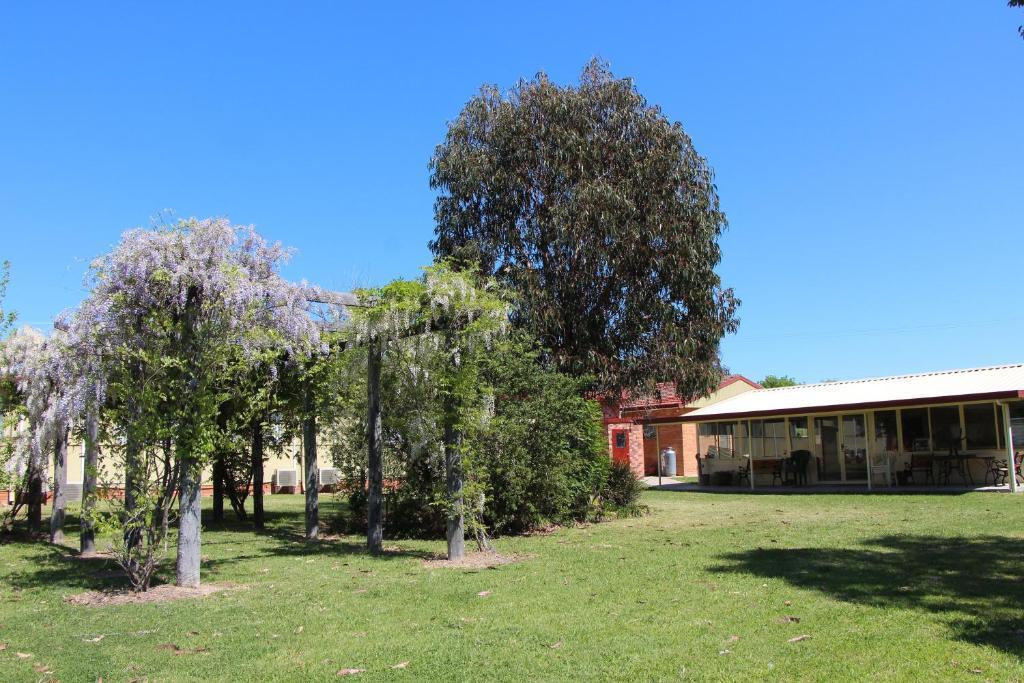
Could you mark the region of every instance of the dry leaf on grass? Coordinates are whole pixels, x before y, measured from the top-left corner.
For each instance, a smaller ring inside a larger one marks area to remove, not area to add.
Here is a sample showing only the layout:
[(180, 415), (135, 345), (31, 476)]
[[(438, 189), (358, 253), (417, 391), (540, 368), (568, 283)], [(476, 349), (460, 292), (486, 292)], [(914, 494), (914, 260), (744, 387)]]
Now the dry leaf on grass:
[(740, 638), (739, 636), (735, 635), (730, 635), (726, 642), (733, 643), (733, 642), (737, 642)]
[(564, 644), (562, 640), (560, 640), (550, 645), (549, 647), (553, 649), (557, 649), (561, 648)]
[(344, 676), (357, 675), (365, 672), (365, 669), (355, 668), (343, 668), (338, 671), (336, 675), (339, 676)]
[(787, 615), (780, 618), (780, 623), (800, 623), (801, 618), (796, 616)]
[(202, 646), (194, 648), (182, 648), (172, 643), (164, 643), (156, 646), (156, 649), (161, 650), (165, 650), (173, 652), (176, 655), (183, 655), (204, 653), (209, 652), (208, 648)]
[(490, 595), (491, 595), (491, 591), (489, 591), (485, 590), (478, 593), (477, 594), (478, 597), (486, 597)]
[(304, 631), (304, 627), (303, 625), (299, 625), (295, 632), (296, 634), (300, 634)]
[(82, 642), (87, 642), (94, 643), (99, 642), (105, 638), (104, 634), (99, 635), (92, 638), (84, 638)]
[(404, 669), (408, 667), (409, 663), (409, 661), (405, 661), (398, 663), (389, 667), (392, 669)]
[(15, 653), (16, 657), (23, 659), (30, 658), (33, 656), (31, 653), (17, 652)]
[(720, 650), (719, 655), (726, 655), (731, 654), (731, 650), (725, 649), (724, 650)]
[(0, 643), (0, 651), (6, 650), (7, 648), (7, 644), (5, 643)]
[(804, 634), (788, 639), (787, 643), (795, 643), (811, 639), (811, 635)]
[(782, 603), (786, 606), (790, 606), (792, 605), (792, 601), (790, 600), (786, 600)]

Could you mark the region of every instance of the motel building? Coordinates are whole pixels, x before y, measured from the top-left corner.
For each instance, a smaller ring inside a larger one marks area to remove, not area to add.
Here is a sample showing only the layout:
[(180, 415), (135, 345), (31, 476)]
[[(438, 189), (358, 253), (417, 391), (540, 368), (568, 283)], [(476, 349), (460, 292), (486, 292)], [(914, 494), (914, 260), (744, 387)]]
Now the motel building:
[[(676, 414), (658, 414), (655, 400), (623, 405), (618, 422), (606, 413), (612, 457), (629, 462), (635, 473), (648, 475), (667, 443), (676, 453), (676, 472), (661, 471), (662, 476), (699, 476), (700, 485), (768, 489), (781, 486), (820, 485), (878, 488), (917, 486), (998, 487), (1024, 491), (1021, 459), (1024, 448), (1024, 364), (1017, 364), (765, 389), (734, 375), (703, 401), (673, 409)], [(631, 421), (622, 418), (630, 409), (639, 412)]]

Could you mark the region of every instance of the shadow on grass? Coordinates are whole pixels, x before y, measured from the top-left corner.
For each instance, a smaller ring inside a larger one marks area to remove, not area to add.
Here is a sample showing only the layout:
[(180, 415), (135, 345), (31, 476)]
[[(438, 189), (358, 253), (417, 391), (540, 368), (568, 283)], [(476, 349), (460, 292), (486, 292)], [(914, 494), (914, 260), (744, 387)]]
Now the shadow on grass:
[[(436, 555), (430, 552), (396, 547), (379, 554), (370, 554), (361, 538), (324, 533), (319, 541), (307, 541), (304, 535), (304, 516), (301, 510), (267, 510), (265, 514), (266, 529), (259, 532), (253, 530), (251, 520), (240, 521), (228, 510), (224, 521), (213, 522), (210, 510), (203, 510), (202, 544), (214, 556), (218, 545), (235, 546), (245, 542), (244, 534), (262, 539), (262, 543), (246, 547), (245, 552), (210, 558), (204, 556), (202, 567), (204, 572), (240, 562), (280, 557), (335, 557), (360, 558), (373, 561), (411, 558), (435, 559)], [(72, 590), (101, 590), (127, 588), (129, 584), (116, 563), (104, 555), (83, 558), (71, 547), (50, 545), (40, 538), (34, 539), (22, 535), (9, 538), (8, 546), (29, 551), (28, 568), (8, 574), (5, 581), (16, 590), (55, 587)], [(176, 533), (172, 530), (171, 555), (154, 576), (153, 586), (174, 581), (173, 550)], [(76, 544), (78, 539), (77, 516), (69, 516), (65, 529), (67, 544)], [(99, 539), (97, 546), (102, 550), (107, 546)], [(334, 512), (328, 507), (326, 514)]]
[(711, 571), (739, 573), (781, 579), (798, 588), (816, 590), (829, 596), (857, 604), (918, 610), (940, 615), (947, 623), (954, 638), (979, 645), (988, 645), (1024, 658), (1024, 540), (993, 535), (967, 538), (962, 537), (890, 535), (867, 540), (855, 548), (809, 548), (787, 549), (761, 548), (722, 555), (723, 563)]

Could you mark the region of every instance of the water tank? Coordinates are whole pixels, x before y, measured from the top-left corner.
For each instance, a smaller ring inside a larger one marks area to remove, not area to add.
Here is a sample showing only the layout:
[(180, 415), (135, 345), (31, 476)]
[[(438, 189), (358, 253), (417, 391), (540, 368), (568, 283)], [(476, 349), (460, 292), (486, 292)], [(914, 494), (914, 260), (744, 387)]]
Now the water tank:
[(672, 447), (663, 448), (661, 455), (661, 474), (664, 476), (676, 476), (676, 453)]

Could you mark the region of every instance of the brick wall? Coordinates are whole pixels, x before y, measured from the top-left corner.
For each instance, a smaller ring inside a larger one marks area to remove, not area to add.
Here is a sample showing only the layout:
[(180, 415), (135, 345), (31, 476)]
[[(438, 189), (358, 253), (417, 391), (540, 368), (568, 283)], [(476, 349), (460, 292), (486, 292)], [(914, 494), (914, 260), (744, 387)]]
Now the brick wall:
[(638, 476), (644, 476), (644, 442), (642, 425), (625, 422), (607, 422), (606, 427), (606, 433), (609, 459), (612, 457), (612, 431), (625, 430), (629, 431), (629, 460), (631, 470)]

